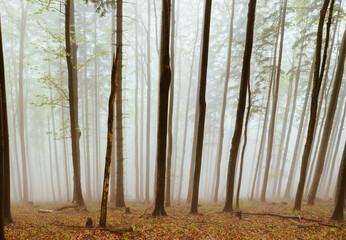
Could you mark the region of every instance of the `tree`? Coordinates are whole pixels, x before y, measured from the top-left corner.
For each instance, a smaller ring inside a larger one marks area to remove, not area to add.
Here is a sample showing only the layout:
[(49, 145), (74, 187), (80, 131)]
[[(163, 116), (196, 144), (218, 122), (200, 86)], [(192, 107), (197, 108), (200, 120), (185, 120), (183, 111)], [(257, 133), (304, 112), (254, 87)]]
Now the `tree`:
[(343, 211), (345, 200), (346, 180), (346, 141), (343, 154), (340, 165), (340, 172), (341, 180), (337, 187), (338, 187), (336, 199), (336, 203), (333, 214), (331, 218), (332, 220), (336, 220), (341, 221), (343, 218)]
[(82, 194), (80, 172), (80, 156), (79, 141), (81, 134), (80, 129), (78, 123), (78, 92), (77, 85), (78, 87), (77, 68), (77, 52), (75, 27), (74, 14), (74, 0), (66, 0), (65, 5), (65, 30), (66, 52), (66, 57), (68, 72), (69, 105), (71, 130), (72, 152), (73, 167), (74, 191), (73, 199), (76, 203), (79, 209), (86, 210), (84, 199)]
[(171, 31), (171, 53), (170, 51), (171, 57), (171, 79), (170, 94), (169, 99), (168, 132), (168, 142), (167, 157), (166, 190), (166, 194), (165, 199), (166, 203), (166, 207), (170, 207), (171, 184), (171, 172), (172, 158), (173, 136), (172, 128), (173, 115), (174, 93), (174, 89), (175, 63), (175, 57), (174, 59), (175, 53), (175, 40), (174, 42), (175, 34), (175, 0), (172, 0), (171, 15), (172, 22)]
[(2, 110), (1, 112), (2, 122), (3, 152), (3, 160), (4, 158), (3, 165), (3, 171), (4, 177), (0, 179), (3, 180), (3, 186), (4, 190), (3, 192), (4, 196), (3, 201), (3, 218), (6, 223), (12, 223), (13, 221), (10, 209), (11, 203), (11, 193), (10, 189), (11, 185), (10, 178), (10, 153), (9, 134), (8, 123), (7, 106), (6, 85), (5, 76), (4, 57), (2, 40), (1, 23), (0, 19), (0, 75), (1, 97)]
[(117, 20), (117, 44), (116, 44), (119, 49), (119, 54), (118, 59), (119, 63), (117, 71), (117, 82), (116, 105), (116, 124), (117, 146), (117, 173), (116, 196), (116, 207), (124, 207), (125, 205), (124, 194), (123, 171), (123, 160), (124, 162), (123, 153), (123, 125), (122, 102), (122, 72), (123, 54), (122, 56), (123, 43), (122, 39), (123, 37), (122, 33), (123, 33), (123, 0), (117, 0), (117, 12), (116, 16)]
[(221, 112), (220, 125), (220, 130), (218, 148), (217, 156), (216, 175), (216, 179), (214, 197), (215, 204), (218, 200), (218, 196), (220, 177), (220, 173), (223, 144), (224, 132), (224, 124), (225, 114), (227, 99), (228, 86), (230, 75), (230, 69), (232, 52), (233, 34), (233, 28), (235, 5), (235, 0), (233, 0), (232, 3), (232, 10), (230, 24), (229, 34), (228, 51), (226, 69), (226, 75), (224, 85), (223, 99)]
[[(322, 8), (320, 12), (320, 16), (318, 26), (316, 43), (315, 54), (314, 66), (313, 83), (313, 88), (311, 96), (310, 121), (309, 119), (308, 133), (306, 142), (303, 153), (302, 160), (300, 176), (298, 187), (296, 194), (294, 209), (300, 212), (301, 208), (301, 203), (303, 195), (306, 178), (306, 174), (309, 156), (311, 151), (312, 144), (316, 122), (317, 109), (318, 105), (318, 98), (321, 87), (321, 82), (323, 77), (325, 61), (326, 56), (323, 57), (322, 68), (321, 65), (321, 53), (322, 45), (323, 29), (323, 25), (325, 17), (330, 0), (324, 0)], [(329, 34), (327, 34), (325, 43), (325, 47), (324, 52), (326, 53), (328, 45), (328, 40)], [(334, 0), (332, 0), (333, 5)], [(319, 70), (321, 66), (321, 71)]]
[(107, 136), (107, 146), (105, 162), (104, 180), (101, 207), (101, 212), (99, 226), (104, 228), (106, 224), (107, 211), (108, 193), (109, 187), (110, 167), (111, 165), (113, 145), (114, 115), (114, 104), (117, 87), (116, 80), (118, 64), (119, 48), (117, 48), (116, 58), (113, 54), (113, 62), (111, 78), (111, 91), (109, 99), (108, 108), (108, 122), (107, 129), (108, 127)]
[(169, 90), (171, 79), (169, 48), (170, 20), (170, 9), (171, 5), (170, 0), (162, 0), (161, 32), (160, 57), (159, 99), (158, 112), (158, 119), (157, 142), (156, 165), (157, 165), (156, 178), (155, 206), (152, 216), (162, 216), (167, 214), (164, 208), (165, 181), (166, 161), (166, 153), (167, 131), (167, 123), (168, 101)]
[(250, 76), (250, 67), (252, 50), (253, 42), (253, 36), (255, 19), (256, 7), (256, 0), (249, 0), (248, 11), (246, 33), (246, 38), (242, 69), (241, 79), (239, 93), (239, 98), (237, 110), (235, 129), (233, 135), (230, 153), (227, 178), (227, 183), (226, 198), (225, 205), (223, 211), (226, 212), (234, 210), (233, 209), (234, 181), (236, 164), (241, 137), (245, 107), (246, 104), (247, 86)]
[(346, 31), (343, 40), (343, 44), (340, 49), (338, 64), (332, 91), (331, 96), (329, 101), (329, 105), (324, 127), (323, 132), (321, 143), (319, 149), (318, 157), (313, 180), (308, 197), (308, 204), (313, 205), (315, 200), (317, 191), (322, 173), (329, 141), (331, 132), (333, 125), (335, 113), (338, 101), (339, 94), (341, 86), (343, 76), (345, 59), (346, 55)]
[(1, 20), (0, 23), (0, 85), (1, 89), (0, 94), (0, 130), (0, 239), (5, 239), (4, 232), (4, 208), (5, 198), (4, 194), (5, 182), (4, 174), (6, 157), (6, 148), (5, 150), (6, 135), (4, 127), (4, 117), (5, 115), (7, 119), (7, 115), (4, 109), (5, 104), (6, 106), (6, 100), (5, 98), (3, 88), (5, 91), (5, 74), (4, 59), (2, 39)]
[(198, 125), (196, 153), (195, 161), (194, 178), (193, 187), (191, 208), (190, 213), (198, 213), (198, 200), (199, 186), (201, 167), (202, 156), (204, 133), (206, 105), (205, 99), (206, 89), (207, 74), (208, 62), (209, 37), (210, 33), (210, 24), (211, 14), (212, 0), (205, 0), (205, 10), (203, 31), (202, 42), (202, 52), (200, 70), (199, 90), (198, 105), (199, 109), (198, 113)]
[(284, 1), (284, 2), (282, 18), (281, 22), (281, 26), (280, 45), (278, 62), (277, 71), (277, 75), (274, 84), (274, 90), (271, 116), (269, 129), (268, 144), (266, 160), (266, 164), (263, 182), (263, 186), (261, 194), (261, 201), (264, 202), (265, 200), (268, 180), (269, 174), (269, 169), (271, 161), (274, 136), (275, 123), (276, 113), (278, 98), (280, 80), (281, 72), (281, 63), (283, 51), (283, 45), (285, 28), (286, 14), (287, 4), (287, 0)]

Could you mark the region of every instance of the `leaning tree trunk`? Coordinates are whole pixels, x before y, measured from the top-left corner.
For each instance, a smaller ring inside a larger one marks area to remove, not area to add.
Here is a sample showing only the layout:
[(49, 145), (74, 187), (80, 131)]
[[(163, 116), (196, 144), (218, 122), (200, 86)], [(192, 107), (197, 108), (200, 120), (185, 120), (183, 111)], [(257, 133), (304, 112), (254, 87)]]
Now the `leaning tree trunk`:
[[(332, 92), (330, 99), (327, 115), (323, 132), (321, 143), (319, 150), (316, 167), (313, 180), (308, 197), (308, 204), (313, 206), (317, 191), (319, 185), (320, 179), (322, 173), (328, 146), (331, 131), (333, 124), (336, 109), (341, 85), (343, 76), (345, 59), (346, 55), (346, 31), (345, 31), (342, 44), (340, 50), (338, 64), (336, 72), (335, 79)], [(331, 4), (331, 12), (333, 6)], [(332, 22), (328, 22), (329, 24)]]
[(263, 186), (261, 194), (261, 201), (264, 202), (266, 198), (266, 193), (269, 174), (269, 170), (271, 161), (273, 144), (274, 140), (274, 135), (275, 123), (276, 113), (278, 98), (280, 80), (281, 72), (281, 64), (283, 52), (283, 46), (285, 27), (286, 14), (287, 4), (287, 0), (284, 1), (282, 20), (281, 23), (281, 28), (280, 45), (278, 62), (276, 79), (274, 83), (274, 89), (272, 110), (269, 129), (268, 144), (266, 160), (266, 164), (263, 182)]
[(171, 79), (169, 48), (170, 20), (170, 9), (171, 5), (170, 0), (162, 0), (162, 14), (161, 27), (160, 62), (160, 66), (159, 95), (158, 118), (157, 143), (156, 166), (157, 164), (156, 179), (155, 206), (152, 216), (158, 216), (167, 215), (167, 214), (164, 208), (165, 181), (166, 161), (167, 126), (168, 98)]
[(232, 51), (233, 35), (234, 10), (235, 8), (235, 0), (233, 0), (232, 3), (232, 10), (231, 17), (229, 34), (228, 51), (227, 61), (226, 68), (226, 74), (224, 86), (223, 99), (221, 112), (220, 125), (220, 130), (218, 148), (217, 156), (216, 175), (216, 179), (214, 197), (214, 201), (216, 204), (218, 200), (218, 196), (220, 177), (220, 172), (221, 164), (222, 152), (224, 133), (224, 126), (225, 112), (227, 100), (228, 85), (230, 76), (231, 55)]
[(248, 11), (246, 37), (245, 48), (244, 53), (242, 71), (239, 94), (239, 100), (237, 110), (236, 122), (235, 127), (230, 153), (228, 169), (227, 182), (226, 202), (223, 211), (225, 212), (234, 210), (233, 209), (234, 182), (236, 163), (243, 125), (243, 121), (246, 102), (247, 88), (247, 84), (249, 80), (250, 76), (250, 70), (251, 58), (253, 42), (253, 36), (255, 19), (256, 7), (256, 0), (249, 0)]
[(69, 106), (70, 113), (71, 135), (72, 146), (72, 150), (74, 182), (74, 199), (77, 204), (79, 209), (86, 209), (83, 196), (81, 187), (80, 166), (80, 156), (79, 141), (81, 134), (78, 122), (78, 92), (77, 85), (78, 87), (77, 70), (77, 52), (75, 28), (74, 13), (74, 0), (66, 0), (65, 7), (65, 30), (66, 52), (66, 56), (68, 72), (68, 80), (69, 98), (70, 108)]
[[(313, 88), (311, 96), (311, 104), (309, 125), (307, 138), (302, 159), (300, 178), (296, 195), (294, 210), (301, 211), (301, 205), (304, 189), (306, 178), (306, 174), (309, 156), (310, 155), (315, 127), (316, 123), (316, 119), (318, 103), (318, 98), (321, 87), (321, 83), (323, 76), (325, 61), (325, 55), (323, 60), (321, 72), (320, 73), (322, 41), (323, 35), (323, 25), (326, 13), (330, 0), (324, 0), (322, 8), (320, 12), (320, 16), (317, 33), (316, 47), (315, 52), (314, 71), (313, 84)], [(325, 53), (328, 46), (328, 36), (327, 34), (325, 44)], [(332, 0), (333, 4), (334, 0)]]
[(199, 107), (197, 140), (196, 153), (194, 175), (193, 187), (191, 207), (190, 213), (198, 213), (198, 198), (200, 177), (202, 156), (203, 147), (204, 131), (205, 120), (206, 104), (205, 100), (206, 86), (207, 75), (208, 59), (209, 40), (210, 30), (211, 9), (212, 5), (212, 0), (206, 0), (205, 5), (205, 10), (203, 31), (202, 42), (202, 53), (200, 74), (199, 97), (198, 99)]
[(122, 24), (123, 18), (123, 0), (118, 0), (117, 3), (117, 47), (119, 51), (118, 59), (119, 63), (117, 71), (117, 82), (116, 105), (116, 120), (117, 150), (117, 172), (116, 195), (116, 207), (124, 207), (125, 205), (124, 195), (123, 170), (123, 125), (122, 102), (122, 58), (123, 60), (122, 53), (123, 45), (122, 41), (123, 23)]
[(111, 91), (109, 99), (108, 110), (108, 118), (107, 145), (105, 163), (104, 179), (103, 188), (101, 207), (101, 212), (99, 226), (104, 227), (106, 226), (107, 210), (108, 195), (109, 185), (110, 169), (112, 157), (113, 144), (114, 116), (114, 103), (116, 94), (117, 86), (116, 80), (117, 74), (118, 62), (119, 52), (117, 48), (116, 58), (113, 54), (113, 61), (111, 77)]
[(171, 184), (171, 174), (172, 156), (173, 134), (172, 136), (173, 115), (174, 93), (174, 72), (175, 68), (174, 59), (175, 61), (174, 54), (174, 48), (175, 44), (174, 40), (175, 30), (175, 0), (172, 0), (171, 15), (172, 24), (171, 29), (171, 82), (169, 98), (169, 105), (168, 126), (168, 140), (167, 159), (166, 180), (166, 196), (165, 194), (166, 207), (170, 207)]
[(337, 193), (336, 199), (337, 199), (333, 214), (331, 218), (332, 220), (336, 220), (341, 221), (343, 218), (343, 210), (345, 202), (346, 179), (346, 141), (343, 154), (340, 165), (341, 182), (338, 185), (338, 191), (337, 189), (338, 195)]

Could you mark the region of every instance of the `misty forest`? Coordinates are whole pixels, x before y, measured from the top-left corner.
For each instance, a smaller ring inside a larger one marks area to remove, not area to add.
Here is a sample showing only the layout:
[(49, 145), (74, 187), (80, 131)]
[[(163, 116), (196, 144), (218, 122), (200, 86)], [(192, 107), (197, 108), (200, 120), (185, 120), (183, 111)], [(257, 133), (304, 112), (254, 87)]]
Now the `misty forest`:
[(0, 0), (0, 240), (7, 239), (345, 239), (346, 179), (346, 77), (345, 71), (346, 45), (346, 3), (341, 0), (105, 0)]

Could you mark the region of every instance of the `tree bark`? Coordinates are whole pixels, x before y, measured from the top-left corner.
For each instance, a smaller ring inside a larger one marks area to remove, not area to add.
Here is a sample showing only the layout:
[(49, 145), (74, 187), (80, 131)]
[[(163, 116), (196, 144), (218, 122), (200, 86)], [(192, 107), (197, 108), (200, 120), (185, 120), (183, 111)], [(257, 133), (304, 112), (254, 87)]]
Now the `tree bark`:
[(341, 221), (343, 218), (343, 210), (345, 202), (346, 179), (346, 141), (345, 144), (343, 155), (342, 158), (340, 165), (341, 181), (339, 185), (338, 186), (339, 189), (337, 190), (338, 194), (337, 193), (336, 199), (337, 199), (333, 214), (331, 218), (332, 220), (336, 220)]
[(216, 172), (216, 179), (214, 197), (214, 202), (217, 203), (218, 199), (219, 190), (220, 178), (220, 174), (221, 162), (223, 146), (224, 130), (224, 126), (225, 112), (227, 100), (228, 85), (230, 76), (230, 69), (232, 52), (233, 34), (233, 28), (235, 5), (235, 0), (233, 0), (232, 3), (232, 11), (231, 16), (229, 33), (228, 52), (226, 68), (226, 75), (224, 85), (223, 99), (221, 112), (220, 125), (219, 129), (220, 129), (219, 139), (218, 146)]
[(113, 54), (113, 61), (111, 79), (111, 91), (109, 99), (108, 108), (107, 141), (107, 145), (105, 161), (104, 179), (103, 188), (101, 207), (101, 212), (99, 226), (104, 227), (106, 226), (107, 210), (108, 195), (109, 185), (110, 169), (112, 158), (113, 143), (114, 117), (114, 103), (117, 89), (117, 85), (116, 81), (118, 65), (119, 64), (118, 60), (119, 54), (119, 47), (116, 54), (115, 58)]
[[(306, 178), (306, 174), (308, 161), (311, 150), (314, 132), (316, 123), (316, 119), (318, 103), (318, 98), (321, 86), (321, 81), (323, 76), (325, 61), (323, 58), (322, 68), (320, 72), (321, 58), (321, 53), (323, 33), (323, 25), (326, 13), (330, 0), (324, 0), (322, 8), (320, 12), (320, 17), (318, 25), (316, 45), (315, 54), (314, 68), (313, 87), (311, 98), (310, 120), (309, 121), (308, 134), (303, 154), (301, 167), (300, 178), (296, 195), (294, 210), (301, 211), (301, 205), (304, 189)], [(328, 45), (328, 35), (327, 35), (325, 47), (325, 53)]]
[(256, 0), (249, 0), (248, 11), (246, 37), (245, 48), (244, 53), (242, 70), (240, 86), (239, 95), (239, 100), (237, 110), (236, 122), (231, 147), (229, 161), (227, 179), (227, 185), (226, 200), (225, 205), (223, 211), (225, 212), (233, 210), (233, 206), (234, 184), (236, 161), (237, 159), (243, 125), (244, 112), (246, 103), (246, 99), (247, 83), (249, 82), (250, 74), (250, 70), (251, 58), (253, 42), (253, 36), (255, 19), (256, 7)]
[(199, 104), (198, 125), (196, 153), (194, 175), (193, 187), (191, 207), (190, 213), (198, 213), (198, 198), (200, 177), (202, 156), (203, 147), (204, 131), (205, 119), (206, 105), (205, 98), (207, 78), (208, 56), (209, 42), (210, 26), (211, 12), (212, 4), (212, 0), (205, 0), (205, 8), (204, 21), (202, 41), (202, 56), (201, 60), (199, 94), (198, 102)]
[(79, 209), (86, 210), (84, 199), (82, 194), (80, 172), (80, 156), (79, 141), (81, 134), (78, 122), (78, 92), (77, 85), (78, 87), (77, 70), (77, 48), (75, 40), (76, 39), (75, 32), (74, 9), (74, 0), (66, 0), (65, 5), (65, 29), (66, 51), (66, 56), (68, 72), (68, 80), (69, 98), (70, 108), (69, 106), (70, 113), (71, 135), (72, 146), (72, 150), (74, 181), (74, 200), (77, 204)]
[(159, 92), (158, 120), (157, 140), (157, 144), (156, 165), (157, 165), (156, 178), (155, 206), (152, 215), (155, 216), (162, 216), (167, 214), (164, 208), (165, 181), (166, 161), (167, 126), (168, 98), (171, 79), (169, 48), (170, 20), (170, 9), (171, 5), (170, 0), (162, 0), (162, 10), (161, 33), (160, 56), (160, 69)]
[(122, 70), (123, 58), (122, 54), (123, 44), (123, 34), (122, 36), (123, 28), (123, 0), (117, 0), (117, 12), (116, 16), (117, 20), (117, 28), (116, 32), (117, 36), (117, 47), (119, 50), (118, 60), (119, 62), (117, 70), (117, 76), (116, 78), (117, 82), (116, 105), (116, 123), (117, 145), (117, 175), (116, 196), (116, 207), (125, 207), (124, 193), (123, 172), (123, 160), (124, 162), (123, 153), (123, 129), (122, 98)]

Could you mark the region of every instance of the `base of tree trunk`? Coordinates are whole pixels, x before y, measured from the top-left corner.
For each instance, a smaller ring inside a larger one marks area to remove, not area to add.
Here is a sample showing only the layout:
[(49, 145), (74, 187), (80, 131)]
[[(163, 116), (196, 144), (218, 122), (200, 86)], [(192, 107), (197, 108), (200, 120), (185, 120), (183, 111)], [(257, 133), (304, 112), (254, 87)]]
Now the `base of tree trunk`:
[(163, 216), (167, 216), (167, 214), (165, 210), (163, 209), (155, 208), (152, 214), (154, 216), (160, 216), (158, 217)]

